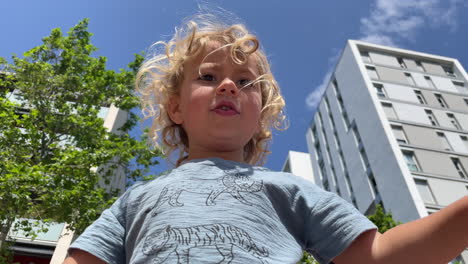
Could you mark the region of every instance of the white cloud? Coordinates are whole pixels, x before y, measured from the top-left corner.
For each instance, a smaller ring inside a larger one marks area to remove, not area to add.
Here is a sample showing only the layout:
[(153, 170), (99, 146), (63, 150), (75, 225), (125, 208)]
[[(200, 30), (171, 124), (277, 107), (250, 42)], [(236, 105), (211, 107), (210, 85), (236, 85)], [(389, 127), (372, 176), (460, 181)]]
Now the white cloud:
[(463, 0), (376, 0), (374, 7), (370, 10), (370, 16), (361, 19), (361, 40), (384, 45), (396, 46), (399, 40), (413, 41), (417, 31), (425, 27), (440, 27), (445, 26), (452, 31), (456, 30), (457, 26), (457, 9), (463, 4)]
[(336, 53), (328, 59), (328, 70), (325, 75), (320, 84), (313, 89), (311, 93), (306, 97), (306, 104), (308, 108), (315, 111), (315, 110), (318, 106), (321, 100), (323, 94), (327, 87), (334, 69), (336, 63), (338, 59), (341, 54), (341, 49), (340, 51), (336, 51)]
[(330, 68), (328, 72), (326, 74), (321, 83), (321, 84), (314, 88), (312, 92), (308, 95), (306, 99), (306, 103), (309, 109), (315, 110), (318, 106), (321, 100), (322, 96), (328, 85), (330, 78), (332, 74), (333, 68)]

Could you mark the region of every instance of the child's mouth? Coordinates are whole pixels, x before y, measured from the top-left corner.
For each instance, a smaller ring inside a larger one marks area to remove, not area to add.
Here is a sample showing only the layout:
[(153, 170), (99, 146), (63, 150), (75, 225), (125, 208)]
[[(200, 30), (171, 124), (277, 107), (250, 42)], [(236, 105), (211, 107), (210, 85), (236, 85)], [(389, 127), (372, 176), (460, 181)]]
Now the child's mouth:
[(231, 102), (224, 101), (220, 103), (212, 110), (216, 113), (220, 115), (227, 116), (239, 115), (239, 111), (237, 110), (235, 105)]
[(227, 106), (222, 106), (212, 110), (216, 113), (223, 116), (231, 116), (239, 114), (236, 110), (231, 108)]

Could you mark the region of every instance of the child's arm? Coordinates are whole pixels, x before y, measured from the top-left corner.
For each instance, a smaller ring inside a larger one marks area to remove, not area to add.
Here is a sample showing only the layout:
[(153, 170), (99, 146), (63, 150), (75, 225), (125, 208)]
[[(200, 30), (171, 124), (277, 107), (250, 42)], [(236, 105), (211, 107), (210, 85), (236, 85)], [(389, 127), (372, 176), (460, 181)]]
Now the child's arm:
[(76, 249), (71, 252), (71, 253), (70, 257), (67, 257), (63, 263), (64, 264), (105, 264), (105, 262), (91, 254), (85, 251), (77, 249)]
[(363, 234), (359, 237), (340, 255), (334, 259), (334, 263), (338, 264), (347, 263), (424, 263), (446, 263), (453, 259), (468, 246), (468, 195), (441, 210), (429, 216), (415, 221), (400, 225), (382, 234), (375, 231), (370, 231)]

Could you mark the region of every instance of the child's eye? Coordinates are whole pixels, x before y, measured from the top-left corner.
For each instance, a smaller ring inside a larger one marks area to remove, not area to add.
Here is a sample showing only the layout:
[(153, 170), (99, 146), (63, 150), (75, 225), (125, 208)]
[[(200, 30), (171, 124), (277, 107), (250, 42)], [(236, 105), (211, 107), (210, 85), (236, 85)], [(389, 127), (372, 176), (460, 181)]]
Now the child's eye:
[(209, 74), (204, 74), (199, 76), (199, 80), (208, 81), (214, 81), (215, 79), (215, 77), (213, 75)]
[(254, 84), (253, 83), (250, 79), (242, 79), (238, 81), (239, 86), (242, 87), (250, 87)]

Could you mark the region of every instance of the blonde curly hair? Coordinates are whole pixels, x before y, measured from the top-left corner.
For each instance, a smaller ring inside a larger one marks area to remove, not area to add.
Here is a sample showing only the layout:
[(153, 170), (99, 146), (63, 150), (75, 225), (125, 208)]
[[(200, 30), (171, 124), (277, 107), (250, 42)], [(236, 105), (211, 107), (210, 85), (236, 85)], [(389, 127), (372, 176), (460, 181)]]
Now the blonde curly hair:
[(157, 50), (143, 62), (136, 76), (136, 89), (141, 97), (144, 118), (153, 118), (150, 137), (155, 146), (161, 148), (167, 158), (175, 151), (180, 152), (176, 163), (178, 167), (187, 157), (189, 146), (188, 137), (182, 126), (173, 122), (169, 116), (167, 109), (170, 98), (180, 94), (180, 86), (184, 78), (183, 74), (186, 63), (204, 52), (208, 44), (214, 42), (219, 43), (222, 48), (228, 47), (233, 62), (239, 64), (246, 63), (250, 55), (255, 56), (260, 76), (252, 82), (260, 84), (262, 99), (262, 105), (259, 131), (248, 142), (244, 147), (244, 162), (254, 165), (263, 165), (266, 157), (270, 152), (268, 148), (272, 135), (272, 128), (279, 130), (285, 129), (287, 127), (283, 110), (285, 103), (278, 84), (271, 73), (270, 66), (264, 53), (260, 48), (258, 39), (241, 24), (227, 25), (206, 16), (196, 19), (191, 19), (182, 28), (177, 28), (173, 38), (168, 42), (160, 41), (153, 44), (151, 48), (164, 47)]

